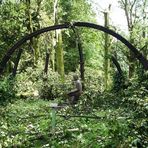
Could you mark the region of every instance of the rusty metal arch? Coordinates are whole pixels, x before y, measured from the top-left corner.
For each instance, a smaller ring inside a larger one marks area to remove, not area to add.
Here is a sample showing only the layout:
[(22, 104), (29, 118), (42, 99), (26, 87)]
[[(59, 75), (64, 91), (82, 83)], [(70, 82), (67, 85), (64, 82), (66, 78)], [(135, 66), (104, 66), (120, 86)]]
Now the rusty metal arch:
[(61, 29), (72, 28), (73, 26), (78, 27), (84, 27), (96, 29), (102, 31), (111, 35), (119, 40), (124, 44), (133, 52), (135, 56), (140, 62), (143, 66), (145, 70), (148, 70), (148, 61), (136, 48), (123, 37), (117, 33), (109, 29), (99, 25), (87, 22), (75, 22), (73, 23), (67, 23), (59, 25), (50, 26), (45, 28), (43, 28), (32, 33), (28, 35), (27, 35), (21, 39), (15, 44), (10, 48), (8, 50), (4, 57), (3, 57), (1, 62), (0, 65), (0, 75), (1, 75), (5, 67), (11, 56), (18, 47), (19, 47), (28, 40), (41, 34), (45, 32), (51, 31), (54, 30)]

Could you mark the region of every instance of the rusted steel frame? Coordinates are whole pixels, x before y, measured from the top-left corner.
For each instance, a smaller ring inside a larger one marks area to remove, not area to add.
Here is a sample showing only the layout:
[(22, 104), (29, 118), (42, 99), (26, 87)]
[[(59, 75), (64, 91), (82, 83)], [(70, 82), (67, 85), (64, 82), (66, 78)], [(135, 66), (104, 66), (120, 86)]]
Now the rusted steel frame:
[(8, 50), (4, 57), (3, 57), (1, 62), (0, 65), (0, 75), (1, 75), (7, 63), (11, 57), (11, 56), (18, 47), (19, 47), (28, 40), (30, 40), (30, 39), (43, 33), (46, 32), (59, 29), (69, 28), (70, 24), (69, 26), (69, 23), (66, 23), (64, 24), (52, 26), (47, 27), (36, 31), (28, 35), (27, 35), (21, 39), (9, 49)]
[(20, 59), (23, 49), (21, 47), (18, 51), (18, 55), (17, 55), (14, 67), (12, 73), (13, 76), (15, 77), (17, 70), (17, 69)]
[(49, 54), (50, 53), (46, 52), (46, 56), (45, 63), (44, 73), (47, 74), (48, 72), (48, 68), (49, 58)]
[(85, 22), (76, 22), (72, 24), (75, 26), (80, 27), (84, 27), (93, 28), (104, 32), (109, 34), (113, 36), (119, 40), (123, 43), (133, 52), (135, 56), (140, 62), (141, 63), (142, 63), (144, 69), (147, 70), (148, 70), (148, 61), (136, 48), (123, 37), (115, 32), (109, 29), (102, 26), (91, 23)]
[(111, 59), (113, 63), (116, 67), (120, 75), (122, 75), (122, 73), (123, 73), (119, 63), (115, 57), (113, 56), (111, 56)]
[(82, 45), (79, 34), (75, 27), (73, 26), (71, 27), (75, 35), (78, 46), (79, 55), (80, 65), (80, 73), (81, 75), (80, 76), (82, 81), (84, 81), (84, 70), (85, 72), (84, 67), (84, 63), (83, 50)]
[(68, 28), (73, 25), (73, 26), (82, 27), (86, 27), (96, 29), (104, 32), (109, 34), (113, 36), (119, 40), (123, 43), (133, 52), (135, 56), (142, 64), (145, 70), (148, 70), (148, 61), (135, 47), (124, 38), (120, 35), (109, 29), (102, 26), (91, 23), (85, 22), (74, 22), (72, 25), (69, 23), (47, 27), (36, 31), (28, 35), (27, 35), (20, 40), (9, 49), (8, 50), (4, 57), (3, 58), (0, 64), (0, 75), (1, 75), (4, 69), (12, 54), (14, 53), (15, 49), (16, 49), (22, 45), (23, 43), (40, 34), (46, 32), (58, 29), (61, 29)]

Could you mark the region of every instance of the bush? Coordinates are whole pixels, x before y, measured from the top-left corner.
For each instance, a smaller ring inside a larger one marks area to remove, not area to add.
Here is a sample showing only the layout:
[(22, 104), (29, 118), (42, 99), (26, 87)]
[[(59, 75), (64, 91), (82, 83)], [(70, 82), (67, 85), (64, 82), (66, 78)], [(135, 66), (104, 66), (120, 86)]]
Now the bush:
[(16, 82), (15, 89), (19, 90), (18, 91), (18, 94), (16, 95), (26, 97), (32, 96), (36, 96), (38, 95), (37, 84), (40, 79), (42, 74), (40, 70), (41, 69), (35, 68), (37, 69), (34, 69), (30, 67), (28, 67), (25, 72), (21, 73), (16, 75)]
[(15, 96), (16, 92), (13, 86), (14, 86), (14, 84), (15, 80), (10, 77), (12, 76), (6, 76), (8, 77), (4, 77), (0, 79), (0, 104), (2, 105), (7, 104), (5, 103), (12, 101), (10, 100), (15, 99)]
[(48, 77), (47, 75), (43, 75), (38, 84), (38, 86), (39, 94), (40, 98), (47, 99), (52, 99), (50, 100), (57, 98), (64, 98), (66, 93), (72, 89), (71, 86), (72, 74), (71, 74), (65, 76), (65, 80), (62, 80), (60, 75), (56, 72), (54, 72), (51, 70), (50, 69)]
[(117, 92), (121, 91), (125, 86), (126, 88), (125, 80), (125, 76), (123, 73), (122, 75), (118, 72), (114, 72), (113, 77), (113, 85), (112, 83), (113, 87), (112, 85), (112, 91)]
[(63, 97), (63, 93), (64, 94), (70, 90), (72, 85), (71, 86), (72, 73), (68, 75), (65, 76), (65, 80), (62, 80), (60, 75), (56, 72), (53, 72), (49, 67), (48, 75), (44, 74), (41, 69), (42, 68), (38, 67), (34, 69), (30, 67), (28, 67), (25, 72), (21, 73), (22, 74), (17, 74), (16, 79), (16, 84), (15, 88), (18, 90), (18, 94), (19, 96), (28, 97), (36, 96), (42, 99), (46, 99), (50, 100)]

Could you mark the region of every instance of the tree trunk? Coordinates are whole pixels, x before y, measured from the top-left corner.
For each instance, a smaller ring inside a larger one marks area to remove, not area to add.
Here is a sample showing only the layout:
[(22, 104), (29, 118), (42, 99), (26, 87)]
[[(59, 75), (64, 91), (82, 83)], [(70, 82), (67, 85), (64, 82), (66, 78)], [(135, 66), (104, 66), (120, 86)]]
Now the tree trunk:
[[(33, 41), (34, 55), (34, 65), (38, 64), (37, 63), (37, 59), (38, 60), (40, 55), (39, 44), (39, 36), (35, 37)], [(35, 19), (37, 26), (36, 30), (39, 29), (40, 29), (40, 23), (38, 18), (40, 14), (41, 6), (41, 4), (42, 0), (37, 0), (37, 4), (36, 17), (35, 16), (36, 20)]]
[[(40, 54), (39, 49), (38, 43), (39, 41), (39, 36), (36, 37), (31, 39), (30, 42), (30, 46), (33, 50), (34, 58), (33, 57), (34, 63), (35, 66), (37, 64), (37, 60), (38, 60)], [(27, 27), (30, 34), (31, 33), (34, 31), (33, 26), (33, 22), (31, 12), (31, 2), (30, 0), (26, 0), (26, 6), (27, 8), (26, 13), (28, 17), (28, 23)], [(35, 17), (37, 22), (36, 22), (38, 26), (36, 29), (36, 30), (39, 29), (40, 29), (40, 27), (39, 20), (37, 19), (40, 13), (41, 5), (41, 0), (37, 0), (37, 8), (36, 15)]]
[[(56, 56), (55, 55), (56, 63), (56, 68), (57, 72), (61, 75), (62, 80), (64, 80), (64, 59), (63, 54), (62, 39), (62, 32), (58, 30), (56, 30), (55, 33), (55, 38), (54, 40), (56, 41), (52, 41), (56, 43), (55, 48), (55, 54)], [(57, 18), (58, 10), (58, 0), (55, 0), (54, 3), (54, 23), (55, 25), (58, 24), (58, 16)]]
[(26, 13), (28, 17), (28, 26), (27, 26), (29, 33), (32, 33), (33, 31), (32, 16), (31, 15), (31, 4), (30, 0), (26, 0), (26, 6), (27, 8)]
[(50, 55), (51, 55), (51, 59), (50, 57), (51, 61), (51, 67), (54, 72), (55, 70), (55, 49), (53, 47)]
[(62, 79), (64, 79), (64, 59), (63, 54), (62, 39), (62, 35), (61, 30), (59, 34), (58, 32), (58, 40), (56, 48), (56, 67), (57, 71), (61, 76)]
[[(105, 38), (104, 51), (104, 82), (105, 90), (107, 90), (109, 85), (109, 70), (110, 64), (109, 55), (109, 51), (110, 41), (109, 36), (106, 32), (105, 34)], [(105, 27), (108, 28), (109, 24), (109, 19), (108, 12), (104, 12)]]
[(145, 25), (147, 21), (147, 13), (145, 11), (147, 4), (148, 1), (146, 0), (145, 0), (143, 6), (142, 13), (143, 11), (143, 19), (142, 17), (143, 25), (142, 36), (145, 41), (145, 48), (143, 50), (143, 54), (145, 57), (146, 58), (147, 58), (147, 54), (148, 54), (147, 50), (148, 46), (148, 41), (146, 41), (146, 32)]
[[(130, 0), (129, 1), (125, 0), (121, 0), (121, 1), (125, 14), (128, 26), (129, 36), (130, 34), (130, 39), (129, 39), (132, 44), (134, 43), (133, 37), (133, 33), (134, 27), (136, 21), (136, 17), (134, 17), (134, 15), (136, 16), (136, 11), (134, 9), (136, 8), (134, 8), (136, 4), (137, 0), (130, 1)], [(134, 60), (135, 62), (135, 57), (133, 52), (131, 50), (129, 53), (129, 78), (130, 78), (134, 75), (135, 71), (135, 64)]]

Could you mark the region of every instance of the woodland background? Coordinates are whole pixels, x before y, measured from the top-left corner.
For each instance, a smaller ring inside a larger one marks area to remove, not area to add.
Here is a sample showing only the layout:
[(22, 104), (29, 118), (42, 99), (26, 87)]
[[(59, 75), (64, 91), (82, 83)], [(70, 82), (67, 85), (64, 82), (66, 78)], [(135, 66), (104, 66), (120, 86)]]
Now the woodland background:
[[(75, 28), (76, 33), (71, 29), (58, 30), (47, 32), (33, 38), (25, 43), (13, 54), (0, 78), (0, 101), (1, 105), (0, 112), (0, 147), (27, 147), (31, 146), (38, 147), (48, 147), (52, 146), (75, 147), (107, 147), (148, 147), (147, 133), (148, 127), (147, 115), (148, 111), (148, 73), (142, 66), (131, 51), (122, 43), (113, 37), (100, 31), (86, 28)], [(67, 22), (76, 22), (80, 21), (98, 24), (98, 16), (93, 8), (93, 2), (89, 0), (0, 0), (0, 62), (7, 50), (24, 36), (42, 28)], [(111, 4), (105, 11), (98, 10), (100, 17), (104, 16), (104, 26), (118, 33), (124, 37), (141, 52), (146, 59), (148, 59), (148, 0), (118, 0), (120, 8), (124, 10), (127, 23), (128, 33), (126, 33), (116, 26), (112, 25), (110, 15)], [(49, 141), (49, 137), (51, 118), (43, 117), (40, 121), (37, 117), (32, 119), (32, 116), (37, 116), (41, 113), (46, 113), (50, 114), (50, 110), (47, 111), (49, 103), (54, 101), (61, 102), (65, 102), (65, 93), (72, 89), (71, 79), (74, 73), (80, 74), (80, 66), (78, 46), (82, 47), (84, 60), (84, 77), (82, 82), (85, 86), (79, 104), (73, 109), (67, 109), (60, 111), (69, 114), (77, 113), (82, 114), (82, 113), (101, 116), (101, 120), (78, 119), (73, 121), (69, 120), (65, 120), (57, 126), (57, 131), (65, 131), (60, 135), (54, 135)], [(80, 131), (72, 133), (67, 130), (69, 126), (73, 128), (79, 127)], [(115, 68), (112, 58), (119, 64), (119, 69)], [(48, 61), (48, 67), (44, 65)], [(18, 66), (15, 72), (16, 65)]]

